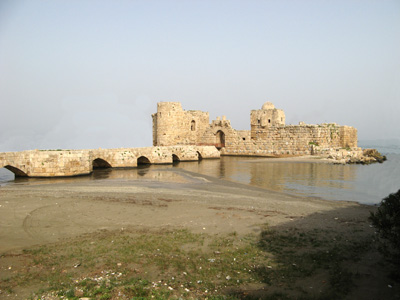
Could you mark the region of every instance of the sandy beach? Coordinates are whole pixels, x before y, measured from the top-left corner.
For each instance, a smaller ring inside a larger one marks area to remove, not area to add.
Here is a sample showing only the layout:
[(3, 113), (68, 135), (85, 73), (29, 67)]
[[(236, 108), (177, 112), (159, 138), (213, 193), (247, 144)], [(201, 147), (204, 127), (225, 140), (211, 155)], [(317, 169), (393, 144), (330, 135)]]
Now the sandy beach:
[[(165, 171), (151, 171), (139, 180), (101, 180), (82, 182), (55, 183), (50, 180), (39, 183), (11, 185), (0, 188), (1, 239), (0, 252), (7, 251), (44, 243), (55, 242), (66, 237), (70, 237), (103, 229), (111, 230), (129, 227), (142, 228), (157, 228), (180, 227), (187, 228), (195, 232), (220, 233), (227, 233), (235, 231), (240, 234), (246, 234), (252, 232), (260, 232), (265, 225), (274, 226), (291, 225), (294, 221), (303, 226), (319, 226), (338, 229), (342, 226), (347, 226), (365, 221), (369, 214), (370, 207), (348, 202), (337, 202), (308, 198), (302, 198), (221, 180), (172, 168)], [(365, 230), (370, 227), (365, 223)], [(163, 176), (163, 172), (171, 174)], [(169, 178), (164, 182), (163, 177)]]
[[(62, 179), (42, 180), (4, 186), (0, 190), (0, 253), (2, 253), (0, 267), (0, 278), (8, 278), (11, 266), (15, 261), (15, 256), (21, 255), (24, 249), (41, 245), (61, 243), (66, 240), (98, 232), (131, 231), (156, 231), (185, 229), (196, 234), (205, 234), (213, 236), (225, 236), (231, 234), (240, 237), (250, 235), (258, 237), (263, 230), (270, 229), (283, 232), (293, 229), (306, 232), (317, 230), (324, 233), (330, 233), (356, 242), (374, 235), (374, 229), (369, 224), (368, 217), (373, 207), (352, 202), (330, 201), (306, 197), (300, 197), (218, 179), (176, 168), (164, 168), (163, 170), (153, 169), (145, 172), (135, 180), (130, 179), (66, 180)], [(387, 290), (387, 279), (384, 267), (376, 268), (381, 258), (375, 248), (373, 253), (366, 254), (365, 264), (356, 288), (350, 295), (355, 297), (373, 295), (384, 294), (390, 299), (394, 295), (393, 289)], [(13, 295), (2, 293), (0, 299), (12, 299)], [(28, 288), (17, 290), (22, 294), (33, 291)]]

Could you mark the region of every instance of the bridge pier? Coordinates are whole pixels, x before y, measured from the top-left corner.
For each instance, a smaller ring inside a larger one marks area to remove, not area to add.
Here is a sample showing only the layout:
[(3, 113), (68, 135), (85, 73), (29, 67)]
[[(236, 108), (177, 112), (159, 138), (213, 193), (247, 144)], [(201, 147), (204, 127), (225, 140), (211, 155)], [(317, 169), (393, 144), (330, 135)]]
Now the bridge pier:
[(31, 151), (12, 152), (0, 153), (0, 167), (4, 167), (13, 172), (17, 177), (21, 176), (30, 177), (47, 177), (70, 176), (89, 174), (92, 172), (91, 152), (88, 150), (33, 150)]

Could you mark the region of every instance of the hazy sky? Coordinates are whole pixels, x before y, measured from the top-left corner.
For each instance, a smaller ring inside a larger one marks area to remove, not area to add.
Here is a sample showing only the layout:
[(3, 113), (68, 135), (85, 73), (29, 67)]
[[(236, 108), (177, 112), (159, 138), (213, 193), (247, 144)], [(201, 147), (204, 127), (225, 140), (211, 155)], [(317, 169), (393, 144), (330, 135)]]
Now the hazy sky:
[(250, 110), (259, 108), (268, 100), (285, 111), (287, 124), (335, 122), (342, 125), (351, 125), (358, 129), (359, 139), (400, 138), (400, 1), (319, 1), (218, 1), (144, 1), (94, 1), (76, 0), (30, 1), (0, 0), (0, 151), (12, 151), (32, 149), (63, 149), (134, 147), (152, 146), (151, 113), (156, 112), (156, 103), (160, 101), (180, 101), (184, 109), (210, 111), (210, 120), (225, 114), (235, 129), (249, 129)]

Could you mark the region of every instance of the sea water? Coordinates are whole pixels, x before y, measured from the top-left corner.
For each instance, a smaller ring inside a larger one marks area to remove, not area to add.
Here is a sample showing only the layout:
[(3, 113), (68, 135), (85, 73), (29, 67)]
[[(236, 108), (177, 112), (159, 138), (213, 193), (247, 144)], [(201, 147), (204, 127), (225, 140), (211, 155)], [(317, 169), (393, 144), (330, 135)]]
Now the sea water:
[(314, 162), (292, 162), (271, 160), (267, 158), (224, 157), (216, 161), (205, 161), (190, 167), (189, 163), (180, 163), (179, 167), (195, 172), (223, 179), (281, 192), (307, 197), (315, 197), (330, 200), (354, 201), (364, 204), (377, 204), (387, 195), (400, 189), (400, 154), (387, 154), (388, 160), (381, 164), (377, 163), (369, 165), (338, 165)]
[[(182, 162), (174, 165), (173, 167), (222, 179), (276, 191), (307, 197), (315, 197), (330, 200), (354, 201), (365, 204), (378, 204), (384, 197), (400, 189), (400, 145), (393, 144), (359, 143), (362, 148), (375, 148), (383, 154), (387, 156), (388, 160), (382, 164), (378, 163), (367, 165), (337, 165), (314, 162), (293, 162), (272, 160), (267, 158), (237, 157), (221, 157), (221, 159), (205, 160), (198, 162)], [(90, 176), (77, 177), (72, 180), (92, 180), (110, 178), (114, 180), (120, 178), (138, 180), (144, 169), (131, 169), (129, 170), (120, 170), (96, 171)], [(36, 179), (14, 180), (14, 174), (3, 168), (0, 171), (0, 185), (38, 182)], [(160, 169), (161, 170), (171, 168), (171, 166), (150, 166), (152, 170)], [(42, 178), (39, 183), (47, 180)], [(59, 181), (46, 181), (50, 183)]]

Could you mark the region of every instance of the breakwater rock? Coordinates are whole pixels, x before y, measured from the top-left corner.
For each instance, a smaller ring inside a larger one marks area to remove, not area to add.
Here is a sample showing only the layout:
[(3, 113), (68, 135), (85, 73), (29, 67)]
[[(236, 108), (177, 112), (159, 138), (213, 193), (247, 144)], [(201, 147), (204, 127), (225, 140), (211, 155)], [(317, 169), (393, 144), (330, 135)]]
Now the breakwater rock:
[(363, 149), (359, 147), (351, 148), (322, 148), (314, 145), (312, 151), (314, 155), (320, 156), (329, 160), (335, 164), (369, 164), (379, 162), (377, 163), (382, 163), (387, 160), (386, 156), (382, 155), (375, 149)]

